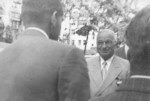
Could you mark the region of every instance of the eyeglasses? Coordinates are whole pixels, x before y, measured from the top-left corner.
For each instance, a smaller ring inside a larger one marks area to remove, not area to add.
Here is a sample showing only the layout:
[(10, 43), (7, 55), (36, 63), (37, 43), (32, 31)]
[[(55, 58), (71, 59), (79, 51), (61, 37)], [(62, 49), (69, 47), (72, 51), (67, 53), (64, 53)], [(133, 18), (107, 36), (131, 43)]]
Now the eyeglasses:
[(112, 45), (113, 42), (109, 40), (105, 41), (98, 41), (97, 45), (98, 44), (100, 46), (104, 45), (104, 43), (107, 47), (108, 46)]

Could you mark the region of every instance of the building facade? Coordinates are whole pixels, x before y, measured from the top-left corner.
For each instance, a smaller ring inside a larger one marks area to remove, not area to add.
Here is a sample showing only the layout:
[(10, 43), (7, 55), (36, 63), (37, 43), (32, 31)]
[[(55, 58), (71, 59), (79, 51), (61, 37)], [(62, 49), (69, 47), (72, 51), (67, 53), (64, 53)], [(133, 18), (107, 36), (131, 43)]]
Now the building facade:
[[(63, 39), (64, 39), (64, 43), (75, 46), (83, 50), (84, 50), (85, 46), (85, 43), (87, 39), (87, 36), (78, 35), (76, 32), (78, 30), (82, 27), (83, 27), (87, 20), (82, 19), (79, 21), (73, 19), (69, 19), (69, 17), (65, 19), (62, 24), (62, 28), (60, 37)], [(88, 50), (94, 47), (96, 47), (96, 42), (97, 32), (95, 31), (90, 31), (89, 35), (88, 36), (87, 48), (86, 49)], [(66, 37), (67, 36), (69, 37)]]
[(13, 0), (11, 5), (10, 8), (9, 16), (10, 16), (11, 25), (14, 30), (18, 30), (20, 24), (21, 12), (22, 0)]

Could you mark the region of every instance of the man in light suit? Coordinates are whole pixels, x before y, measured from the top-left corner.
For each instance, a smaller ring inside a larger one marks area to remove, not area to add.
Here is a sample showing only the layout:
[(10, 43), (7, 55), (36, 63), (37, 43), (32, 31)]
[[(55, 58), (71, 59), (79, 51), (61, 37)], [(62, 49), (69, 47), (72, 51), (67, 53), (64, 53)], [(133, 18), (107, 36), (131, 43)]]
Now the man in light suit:
[(86, 101), (90, 98), (89, 80), (87, 67), (82, 51), (76, 48), (65, 45), (56, 41), (60, 33), (62, 14), (63, 16), (62, 6), (59, 0), (23, 0), (22, 13), (22, 17), (26, 30), (22, 33), (18, 39), (3, 51), (0, 55), (0, 101)]
[[(100, 32), (99, 33), (97, 37), (97, 48), (99, 55), (99, 56), (94, 57), (87, 60), (89, 72), (90, 80), (91, 95), (91, 99), (97, 97), (102, 96), (100, 97), (105, 96), (115, 91), (115, 90), (122, 82), (128, 75), (129, 73), (129, 68), (130, 66), (128, 61), (119, 57), (115, 55), (114, 54), (115, 43), (114, 32), (110, 30), (106, 29)], [(103, 73), (104, 65), (103, 67), (103, 62), (105, 62), (107, 63), (106, 68), (106, 74), (104, 79)]]
[(125, 80), (125, 82), (113, 93), (107, 96), (103, 97), (99, 98), (101, 97), (91, 101), (150, 101), (150, 5), (145, 8), (144, 8), (135, 15), (135, 16), (131, 21), (126, 30), (126, 31), (125, 35), (129, 44), (128, 43), (129, 49), (129, 59), (131, 66), (130, 70), (131, 74), (131, 77)]

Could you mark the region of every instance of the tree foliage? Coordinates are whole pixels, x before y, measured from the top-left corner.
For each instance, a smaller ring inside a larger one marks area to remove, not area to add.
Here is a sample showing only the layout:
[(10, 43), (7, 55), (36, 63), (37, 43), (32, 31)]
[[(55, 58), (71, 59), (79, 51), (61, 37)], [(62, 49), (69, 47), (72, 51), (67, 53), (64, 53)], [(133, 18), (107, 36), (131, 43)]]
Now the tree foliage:
[(75, 32), (79, 35), (85, 36), (88, 35), (91, 30), (95, 30), (94, 29), (92, 26), (88, 25), (84, 25), (84, 26), (80, 28), (80, 29)]
[(112, 29), (113, 30), (118, 33), (122, 33), (124, 30), (125, 26), (129, 23), (132, 16), (130, 15), (134, 15), (136, 13), (136, 9), (135, 11), (134, 6), (135, 0), (63, 0), (64, 5), (65, 17), (69, 15), (71, 20), (72, 19), (75, 20), (79, 22), (84, 18), (85, 19), (85, 23), (82, 24), (92, 25), (96, 27), (99, 30), (106, 28)]

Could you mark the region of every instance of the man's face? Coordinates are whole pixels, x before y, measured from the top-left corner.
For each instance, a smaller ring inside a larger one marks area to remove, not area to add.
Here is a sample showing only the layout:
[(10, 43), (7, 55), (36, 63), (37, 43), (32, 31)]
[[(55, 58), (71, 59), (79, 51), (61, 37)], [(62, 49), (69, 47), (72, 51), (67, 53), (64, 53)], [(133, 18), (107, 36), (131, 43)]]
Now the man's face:
[(115, 40), (113, 36), (113, 35), (108, 32), (104, 32), (100, 34), (99, 34), (97, 38), (97, 50), (101, 57), (105, 60), (109, 59), (114, 53), (115, 45)]

